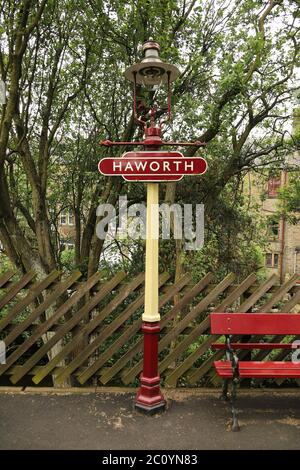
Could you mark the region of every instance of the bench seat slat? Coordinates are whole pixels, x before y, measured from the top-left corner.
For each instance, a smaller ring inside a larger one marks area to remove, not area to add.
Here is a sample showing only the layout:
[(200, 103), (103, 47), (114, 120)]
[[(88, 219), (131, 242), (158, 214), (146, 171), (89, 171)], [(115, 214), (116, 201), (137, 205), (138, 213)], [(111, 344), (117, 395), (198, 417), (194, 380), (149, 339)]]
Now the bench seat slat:
[(300, 335), (300, 314), (276, 313), (220, 313), (214, 312), (210, 314), (211, 328), (211, 334), (224, 335), (222, 334), (253, 335)]
[[(268, 343), (264, 342), (266, 343), (231, 343), (231, 348), (234, 349), (244, 349), (248, 350), (255, 349), (267, 350), (272, 349), (292, 349), (293, 347), (292, 343)], [(211, 347), (214, 349), (221, 350), (226, 349), (226, 344), (224, 343), (213, 343)]]
[[(253, 361), (239, 361), (239, 376), (242, 378), (300, 378), (300, 363), (284, 362), (279, 362), (267, 361), (263, 362)], [(218, 375), (223, 378), (232, 378), (232, 367), (230, 361), (215, 361), (214, 364)]]

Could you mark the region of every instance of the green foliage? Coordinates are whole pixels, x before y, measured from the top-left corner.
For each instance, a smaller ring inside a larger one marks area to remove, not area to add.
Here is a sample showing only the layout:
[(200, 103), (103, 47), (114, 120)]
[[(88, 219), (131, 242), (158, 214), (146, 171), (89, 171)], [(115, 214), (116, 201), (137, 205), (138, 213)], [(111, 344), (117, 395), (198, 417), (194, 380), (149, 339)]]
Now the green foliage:
[(75, 254), (74, 249), (68, 249), (70, 250), (66, 250), (62, 251), (60, 259), (62, 267), (66, 272), (70, 272), (75, 269)]
[[(164, 127), (164, 138), (175, 140), (205, 140), (208, 144), (205, 151), (210, 170), (204, 176), (185, 179), (177, 185), (175, 201), (204, 203), (206, 216), (205, 246), (201, 251), (187, 256), (185, 262), (200, 274), (205, 269), (213, 269), (221, 275), (229, 270), (235, 270), (241, 275), (260, 267), (259, 245), (263, 249), (264, 243), (260, 234), (258, 216), (249, 217), (247, 206), (240, 196), (236, 198), (237, 181), (248, 171), (259, 166), (277, 165), (299, 146), (298, 138), (288, 139), (283, 132), (291, 114), (291, 99), (295, 89), (295, 66), (299, 63), (296, 19), (300, 10), (296, 1), (264, 3), (259, 0), (232, 1), (134, 0), (127, 1), (105, 0), (52, 0), (47, 2), (35, 26), (34, 22), (39, 2), (4, 2), (1, 10), (0, 71), (7, 84), (9, 106), (5, 107), (0, 132), (4, 137), (6, 126), (10, 123), (8, 139), (0, 138), (0, 170), (3, 177), (0, 206), (0, 238), (13, 263), (29, 269), (33, 259), (48, 271), (61, 265), (67, 270), (78, 267), (85, 273), (98, 269), (99, 252), (102, 252), (101, 267), (109, 273), (119, 267), (133, 273), (143, 268), (144, 244), (132, 245), (129, 258), (122, 256), (120, 245), (120, 262), (118, 266), (106, 257), (95, 236), (96, 208), (100, 203), (110, 202), (114, 204), (119, 194), (127, 192), (131, 204), (145, 199), (145, 189), (143, 184), (126, 184), (118, 178), (111, 179), (98, 175), (97, 164), (101, 157), (122, 154), (122, 149), (99, 147), (99, 139), (123, 140), (142, 139), (142, 130), (137, 128), (132, 119), (132, 88), (123, 78), (123, 69), (142, 59), (140, 45), (151, 36), (161, 44), (161, 58), (179, 66), (182, 73), (174, 84), (172, 100), (174, 121)], [(75, 253), (61, 253), (61, 243), (67, 237), (59, 225), (59, 216), (63, 210), (72, 210), (76, 217), (73, 236), (77, 235)], [(161, 242), (161, 270), (175, 271), (174, 241)], [(15, 71), (12, 51), (19, 36), (29, 42), (24, 44), (24, 53)], [(28, 9), (28, 35), (19, 30), (19, 19), (25, 4)], [(157, 94), (160, 106), (166, 107), (166, 92), (162, 88)], [(19, 70), (21, 74), (16, 83), (13, 74)], [(194, 154), (191, 148), (186, 154)], [(10, 242), (15, 250), (9, 250)]]
[(15, 268), (9, 259), (4, 253), (0, 253), (0, 276), (3, 272), (4, 273), (9, 270), (11, 270)]
[(287, 185), (279, 189), (279, 204), (278, 211), (280, 215), (283, 215), (288, 218), (289, 221), (294, 224), (298, 223), (300, 219), (300, 171), (295, 172), (290, 174), (289, 180)]
[(204, 247), (198, 251), (184, 253), (184, 263), (188, 272), (192, 271), (195, 281), (210, 270), (220, 279), (230, 272), (236, 273), (239, 278), (243, 278), (252, 272), (257, 272), (258, 277), (265, 277), (263, 252), (267, 244), (267, 238), (266, 223), (262, 216), (260, 206), (250, 205), (244, 194), (240, 180), (233, 180), (216, 200), (211, 212), (205, 215)]

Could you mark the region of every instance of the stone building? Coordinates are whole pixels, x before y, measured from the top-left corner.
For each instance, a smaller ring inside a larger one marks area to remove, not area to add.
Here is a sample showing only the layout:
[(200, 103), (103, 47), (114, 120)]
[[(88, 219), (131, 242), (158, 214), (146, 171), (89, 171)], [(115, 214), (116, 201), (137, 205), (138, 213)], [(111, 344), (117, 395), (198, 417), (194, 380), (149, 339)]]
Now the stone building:
[(60, 248), (63, 252), (63, 250), (69, 250), (74, 249), (75, 245), (75, 224), (73, 212), (70, 210), (65, 209), (59, 214), (58, 223), (58, 230), (60, 237)]
[[(267, 219), (269, 247), (265, 254), (265, 267), (271, 273), (276, 273), (282, 282), (296, 273), (300, 273), (300, 223), (293, 225), (284, 217), (278, 217), (278, 192), (280, 188), (287, 184), (292, 175), (300, 177), (300, 151), (287, 157), (284, 168), (280, 170), (267, 170), (260, 174), (252, 172), (248, 174), (246, 178), (245, 191), (252, 202), (260, 205), (263, 214)], [(299, 139), (300, 133), (300, 107), (295, 107), (293, 111), (293, 118), (292, 131), (293, 137)]]
[(256, 173), (249, 173), (247, 176), (246, 192), (252, 202), (260, 205), (263, 214), (267, 219), (268, 235), (267, 233), (269, 247), (265, 253), (265, 266), (269, 273), (275, 273), (280, 277), (281, 282), (290, 277), (295, 273), (300, 273), (300, 223), (294, 225), (288, 221), (283, 217), (278, 217), (278, 192), (281, 187), (287, 184), (292, 172), (296, 172), (300, 175), (300, 157), (295, 157), (289, 160), (288, 170), (283, 170), (273, 171), (263, 175), (259, 175)]

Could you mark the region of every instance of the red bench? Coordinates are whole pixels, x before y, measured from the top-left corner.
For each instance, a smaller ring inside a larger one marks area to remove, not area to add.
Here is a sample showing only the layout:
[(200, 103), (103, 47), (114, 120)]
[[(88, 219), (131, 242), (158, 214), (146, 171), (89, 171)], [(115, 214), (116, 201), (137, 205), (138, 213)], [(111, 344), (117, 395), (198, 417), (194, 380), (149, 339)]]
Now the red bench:
[(291, 343), (257, 342), (232, 342), (232, 335), (244, 336), (261, 335), (300, 335), (300, 314), (276, 313), (215, 313), (210, 314), (211, 334), (218, 335), (225, 335), (225, 344), (215, 342), (212, 346), (216, 349), (224, 349), (226, 352), (226, 361), (214, 361), (217, 374), (224, 379), (222, 398), (228, 401), (228, 382), (230, 378), (232, 382), (231, 404), (232, 406), (232, 431), (238, 431), (239, 427), (235, 405), (237, 394), (237, 387), (240, 378), (300, 378), (300, 361), (289, 362), (271, 361), (239, 361), (236, 351), (244, 349), (248, 350), (259, 349), (269, 350), (276, 349), (292, 349), (296, 347)]

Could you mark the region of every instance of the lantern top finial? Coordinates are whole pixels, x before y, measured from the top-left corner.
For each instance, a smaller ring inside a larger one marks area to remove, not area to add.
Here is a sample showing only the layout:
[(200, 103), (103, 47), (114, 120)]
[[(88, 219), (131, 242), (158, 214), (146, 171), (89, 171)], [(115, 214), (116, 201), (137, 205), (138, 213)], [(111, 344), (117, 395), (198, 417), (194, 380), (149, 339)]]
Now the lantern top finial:
[(179, 76), (180, 72), (176, 66), (164, 62), (159, 58), (160, 45), (150, 37), (143, 45), (142, 50), (143, 48), (144, 57), (140, 63), (137, 63), (126, 69), (125, 74), (125, 78), (132, 82), (146, 86), (151, 86), (169, 83), (175, 80)]

